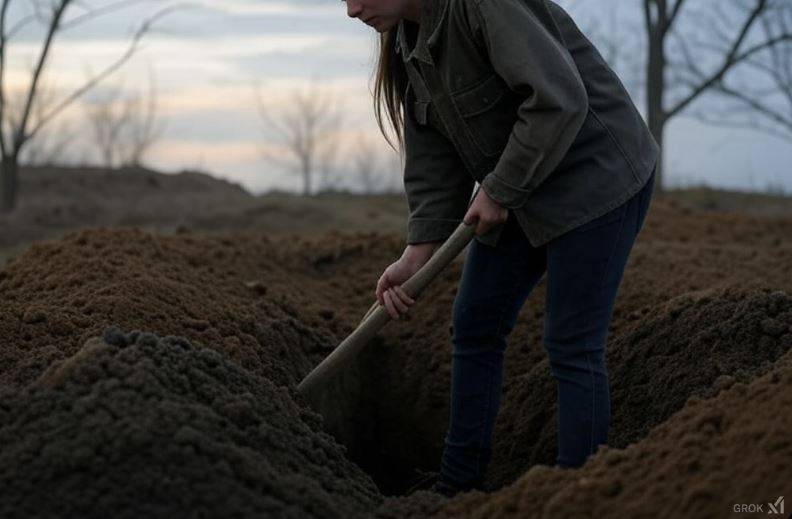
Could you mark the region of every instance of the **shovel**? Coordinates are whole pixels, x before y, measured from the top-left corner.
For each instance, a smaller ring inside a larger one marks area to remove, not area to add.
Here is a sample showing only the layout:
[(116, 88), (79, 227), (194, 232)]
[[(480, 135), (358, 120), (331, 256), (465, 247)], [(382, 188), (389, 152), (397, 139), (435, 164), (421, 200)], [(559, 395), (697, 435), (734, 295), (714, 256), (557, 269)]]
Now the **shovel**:
[[(386, 308), (375, 301), (352, 333), (345, 339), (316, 367), (298, 384), (297, 390), (313, 401), (321, 399), (321, 394), (329, 380), (355, 357), (387, 322), (392, 319)], [(415, 300), (428, 285), (468, 244), (475, 235), (476, 223), (467, 224), (463, 221), (446, 241), (439, 247), (425, 264), (407, 280), (401, 286), (405, 293)]]

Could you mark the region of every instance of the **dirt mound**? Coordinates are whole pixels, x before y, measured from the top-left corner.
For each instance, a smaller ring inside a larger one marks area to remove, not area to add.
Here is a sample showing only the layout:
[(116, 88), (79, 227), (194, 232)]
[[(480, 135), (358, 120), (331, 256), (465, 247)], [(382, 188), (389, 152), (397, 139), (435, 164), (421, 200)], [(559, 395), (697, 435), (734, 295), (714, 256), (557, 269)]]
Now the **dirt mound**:
[[(395, 253), (399, 239), (368, 234), (347, 234), (343, 240), (331, 235), (316, 244), (294, 238), (280, 243), (257, 233), (230, 233), (226, 235), (198, 235), (158, 236), (134, 229), (100, 230), (73, 232), (56, 241), (36, 243), (0, 273), (0, 385), (17, 391), (38, 378), (50, 365), (73, 356), (90, 337), (101, 334), (105, 327), (116, 324), (124, 329), (139, 329), (162, 335), (181, 335), (194, 344), (216, 350), (249, 371), (276, 384), (293, 387), (353, 330), (374, 299), (372, 285)], [(335, 420), (325, 419), (322, 426), (349, 449), (349, 458), (367, 467), (384, 467), (373, 437), (365, 431), (374, 421), (358, 412), (366, 384), (358, 366), (352, 366), (339, 378), (344, 384)], [(330, 270), (342, 274), (337, 277), (327, 275)]]
[(0, 248), (49, 237), (63, 231), (99, 225), (109, 226), (124, 225), (148, 226), (163, 230), (173, 229), (189, 223), (198, 217), (209, 219), (222, 217), (256, 205), (256, 198), (239, 185), (204, 173), (188, 171), (168, 174), (140, 167), (113, 169), (98, 167), (42, 167), (22, 167), (19, 176), (18, 206), (13, 213), (0, 215)]
[[(403, 251), (403, 236), (370, 232), (332, 232), (320, 237), (276, 239), (256, 232), (162, 236), (131, 229), (72, 232), (58, 241), (35, 244), (0, 272), (0, 385), (3, 389), (4, 423), (19, 424), (15, 416), (38, 420), (27, 408), (55, 414), (67, 424), (71, 418), (55, 409), (74, 407), (75, 394), (63, 395), (66, 386), (41, 385), (55, 372), (72, 381), (71, 364), (82, 370), (97, 369), (93, 385), (118, 398), (105, 404), (108, 415), (121, 403), (145, 398), (145, 387), (118, 396), (112, 382), (106, 389), (99, 378), (107, 378), (105, 357), (83, 345), (110, 326), (179, 338), (197, 349), (208, 348), (249, 376), (268, 381), (316, 434), (329, 433), (345, 448), (340, 455), (369, 475), (380, 491), (352, 499), (351, 512), (375, 508), (379, 499), (405, 492), (417, 469), (437, 470), (448, 417), (451, 350), (449, 327), (463, 256), (442, 272), (403, 319), (388, 323), (341, 378), (344, 384), (336, 420), (323, 419), (314, 424), (294, 386), (354, 328), (374, 299), (374, 284), (384, 268)], [(774, 455), (789, 459), (786, 446), (772, 430), (760, 439), (763, 451), (742, 460), (738, 441), (746, 428), (716, 430), (711, 445), (703, 441), (694, 418), (681, 418), (691, 408), (707, 417), (709, 402), (736, 420), (749, 400), (719, 400), (736, 388), (750, 386), (780, 367), (792, 343), (792, 245), (787, 236), (789, 221), (697, 213), (661, 203), (649, 215), (629, 262), (615, 308), (608, 342), (613, 414), (609, 445), (578, 472), (549, 469), (555, 454), (555, 389), (542, 343), (545, 289), (543, 278), (521, 311), (507, 348), (501, 412), (496, 423), (488, 484), (498, 492), (465, 496), (449, 501), (425, 494), (385, 500), (375, 513), (380, 517), (420, 517), (440, 513), (539, 515), (545, 504), (553, 513), (578, 485), (592, 487), (581, 494), (593, 500), (598, 491), (613, 504), (613, 515), (655, 515), (631, 501), (632, 489), (658, 488), (658, 496), (685, 495), (691, 487), (707, 486), (699, 501), (691, 496), (684, 510), (712, 511), (718, 502), (728, 512), (731, 501), (765, 499), (760, 482), (785, 475)], [(727, 495), (726, 487), (684, 464), (682, 455), (696, 460), (719, 478), (730, 464), (753, 472), (744, 492)], [(595, 467), (623, 466), (632, 479), (624, 481)], [(149, 374), (168, 368), (169, 359), (160, 366), (145, 364)], [(782, 400), (768, 398), (766, 416)], [(681, 440), (689, 437), (691, 444), (670, 453)], [(732, 411), (716, 402), (732, 402)], [(195, 408), (210, 406), (200, 399)], [(666, 466), (671, 459), (683, 467)], [(356, 485), (353, 472), (344, 472)]]
[(196, 343), (222, 351), (241, 366), (276, 383), (293, 385), (337, 344), (339, 337), (350, 327), (322, 311), (321, 304), (303, 305), (293, 285), (299, 274), (289, 272), (272, 251), (277, 246), (265, 236), (257, 235), (159, 237), (136, 229), (83, 231), (69, 234), (60, 240), (35, 244), (0, 273), (0, 335), (5, 344), (0, 350), (0, 383), (24, 387), (54, 361), (73, 355), (89, 337), (99, 335), (105, 327), (115, 323), (125, 329), (141, 329), (164, 335), (181, 335)]
[(0, 403), (0, 446), (0, 515), (6, 517), (175, 517), (185, 515), (208, 517), (355, 517), (379, 502), (379, 493), (370, 478), (344, 456), (344, 449), (322, 430), (320, 416), (296, 405), (288, 389), (241, 368), (214, 350), (193, 346), (183, 337), (157, 335), (135, 331), (125, 334), (113, 326), (105, 331), (103, 340), (90, 341), (73, 357), (54, 364), (21, 392), (5, 394)]
[[(620, 448), (644, 438), (650, 430), (678, 411), (690, 396), (711, 396), (737, 382), (751, 380), (766, 370), (792, 346), (792, 296), (766, 287), (729, 286), (680, 296), (635, 319), (609, 342), (608, 364), (612, 412), (608, 446)], [(497, 487), (515, 480), (534, 464), (554, 465), (556, 444), (556, 389), (545, 358), (532, 366), (526, 366), (526, 375), (510, 382), (508, 404), (503, 406), (494, 443), (495, 452), (488, 476), (492, 485)]]
[(615, 367), (611, 382), (615, 388), (614, 401), (619, 410), (612, 425), (618, 433), (611, 443), (615, 446), (622, 446), (635, 441), (679, 409), (690, 396), (708, 397), (738, 382), (749, 382), (772, 367), (776, 360), (792, 348), (792, 295), (766, 287), (751, 288), (731, 286), (723, 289), (705, 290), (679, 296), (639, 321), (633, 323), (612, 346), (609, 359)]
[[(615, 307), (608, 340), (613, 420), (610, 436), (613, 445), (621, 447), (644, 436), (657, 421), (655, 416), (640, 409), (640, 398), (649, 399), (662, 414), (661, 421), (680, 408), (686, 395), (706, 390), (723, 374), (718, 384), (728, 385), (733, 370), (744, 369), (746, 378), (757, 375), (763, 362), (770, 362), (790, 346), (780, 338), (760, 332), (761, 321), (772, 316), (776, 290), (792, 295), (792, 240), (788, 239), (789, 218), (745, 216), (729, 213), (707, 213), (664, 201), (654, 205), (629, 259)], [(366, 415), (376, 417), (375, 443), (384, 457), (394, 461), (386, 466), (437, 470), (448, 420), (451, 351), (450, 328), (452, 309), (463, 262), (457, 262), (440, 275), (407, 316), (382, 330), (380, 339), (364, 351), (373, 397)], [(532, 465), (554, 463), (556, 435), (555, 388), (542, 341), (546, 291), (543, 277), (520, 312), (505, 355), (503, 395), (493, 437), (493, 457), (486, 480), (492, 489), (510, 484)], [(707, 347), (723, 351), (711, 358), (696, 359), (709, 370), (701, 374), (683, 365), (686, 383), (675, 383), (674, 399), (663, 400), (665, 385), (675, 378), (671, 370), (648, 373), (642, 366), (642, 356), (651, 357), (654, 367), (663, 362), (663, 343), (672, 334), (679, 352), (665, 351), (674, 366), (700, 353), (707, 355)], [(631, 377), (650, 377), (642, 385), (648, 395), (630, 391)], [(733, 337), (718, 337), (719, 321), (728, 316)], [(753, 348), (770, 347), (760, 355), (752, 355)], [(652, 328), (651, 336), (642, 337), (644, 327)], [(697, 306), (690, 302), (702, 297)], [(677, 323), (680, 311), (685, 317)], [(326, 275), (337, 275), (331, 268)]]
[(762, 505), (764, 515), (770, 513), (769, 504), (774, 503), (789, 490), (788, 484), (792, 477), (792, 443), (789, 432), (792, 427), (792, 415), (786, 411), (792, 406), (792, 352), (787, 352), (764, 374), (748, 383), (740, 382), (710, 398), (691, 397), (681, 410), (650, 431), (646, 438), (623, 449), (603, 447), (579, 470), (567, 470), (538, 465), (531, 468), (513, 484), (492, 495), (476, 491), (447, 501), (421, 491), (408, 498), (386, 499), (374, 515), (381, 518), (417, 518), (434, 517), (497, 518), (540, 517), (545, 518), (620, 517), (726, 517), (739, 505)]
[[(706, 390), (716, 382), (727, 386), (730, 380), (755, 376), (765, 362), (771, 362), (790, 347), (789, 341), (761, 330), (763, 320), (774, 318), (775, 304), (788, 305), (789, 297), (775, 294), (779, 290), (792, 295), (792, 276), (785, 275), (780, 254), (749, 254), (736, 247), (709, 262), (706, 250), (717, 250), (717, 246), (691, 245), (680, 258), (705, 256), (702, 263), (680, 259), (677, 265), (673, 261), (674, 248), (650, 241), (652, 235), (645, 235), (631, 257), (616, 304), (608, 341), (608, 364), (611, 377), (612, 409), (611, 444), (621, 447), (644, 436), (649, 429), (679, 409), (687, 395)], [(372, 375), (370, 385), (374, 398), (367, 415), (376, 417), (379, 449), (398, 465), (436, 471), (448, 420), (451, 348), (449, 324), (461, 267), (458, 263), (442, 274), (403, 322), (392, 322), (381, 333), (382, 338), (363, 353)], [(523, 306), (507, 346), (501, 407), (493, 437), (493, 455), (486, 481), (493, 489), (509, 484), (534, 464), (553, 464), (556, 445), (556, 390), (542, 342), (545, 290), (544, 278)], [(643, 403), (652, 405), (649, 411), (642, 408)], [(786, 248), (786, 258), (792, 257), (792, 251)], [(769, 320), (767, 332), (775, 328)]]

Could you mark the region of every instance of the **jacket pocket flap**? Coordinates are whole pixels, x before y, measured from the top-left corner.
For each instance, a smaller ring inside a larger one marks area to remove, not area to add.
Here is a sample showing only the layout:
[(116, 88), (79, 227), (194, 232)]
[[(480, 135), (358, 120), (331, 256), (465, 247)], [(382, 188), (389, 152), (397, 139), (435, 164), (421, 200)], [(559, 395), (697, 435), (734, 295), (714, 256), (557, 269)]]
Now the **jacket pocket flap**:
[(414, 110), (415, 116), (419, 124), (426, 125), (428, 121), (428, 115), (429, 101), (414, 101)]
[(495, 72), (473, 87), (465, 90), (461, 93), (452, 94), (461, 115), (466, 116), (476, 115), (485, 111), (491, 107), (508, 91), (508, 87), (502, 79)]

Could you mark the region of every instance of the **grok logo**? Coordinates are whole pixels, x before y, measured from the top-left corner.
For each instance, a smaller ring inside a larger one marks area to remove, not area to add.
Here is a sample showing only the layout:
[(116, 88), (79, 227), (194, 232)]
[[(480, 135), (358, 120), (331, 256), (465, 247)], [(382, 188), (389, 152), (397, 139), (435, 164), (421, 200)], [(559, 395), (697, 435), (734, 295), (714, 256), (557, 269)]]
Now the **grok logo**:
[(754, 513), (780, 514), (784, 514), (784, 496), (779, 496), (774, 502), (762, 503), (751, 503), (747, 504), (743, 503), (738, 503), (733, 505), (733, 512), (738, 513)]

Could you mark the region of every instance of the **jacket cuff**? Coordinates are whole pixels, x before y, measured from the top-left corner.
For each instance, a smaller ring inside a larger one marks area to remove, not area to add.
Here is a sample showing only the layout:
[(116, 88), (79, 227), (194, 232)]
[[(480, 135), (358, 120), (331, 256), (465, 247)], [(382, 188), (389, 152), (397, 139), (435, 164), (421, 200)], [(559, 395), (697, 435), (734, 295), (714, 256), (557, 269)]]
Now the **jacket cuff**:
[(510, 209), (515, 209), (523, 206), (527, 201), (532, 191), (514, 186), (504, 181), (493, 172), (485, 176), (480, 185), (490, 197), (503, 207)]
[(422, 218), (410, 218), (408, 222), (407, 237), (406, 244), (414, 244), (426, 242), (445, 241), (456, 229), (462, 221), (462, 219)]

